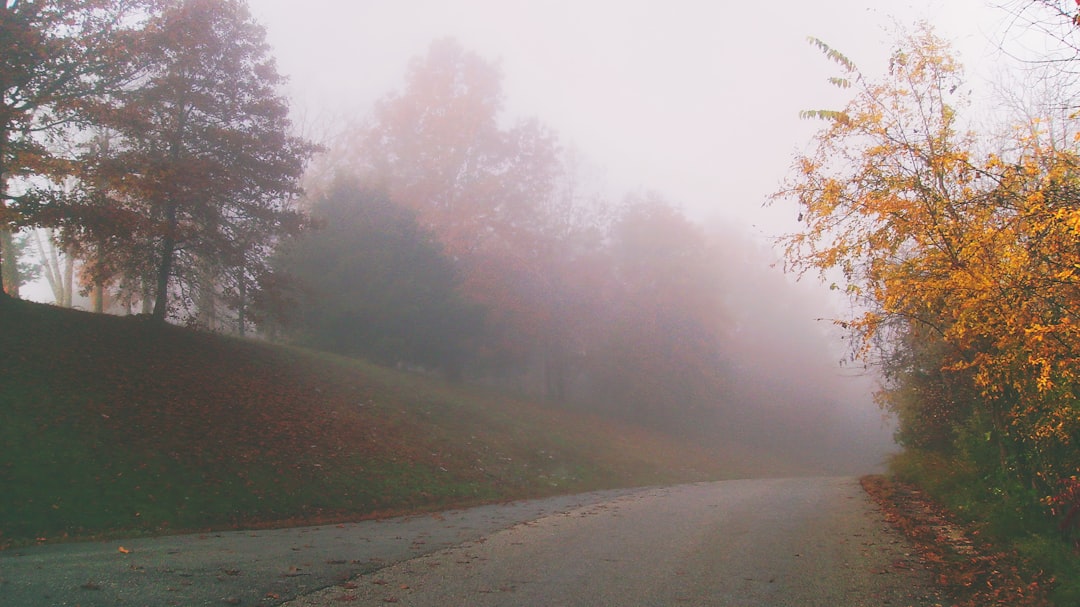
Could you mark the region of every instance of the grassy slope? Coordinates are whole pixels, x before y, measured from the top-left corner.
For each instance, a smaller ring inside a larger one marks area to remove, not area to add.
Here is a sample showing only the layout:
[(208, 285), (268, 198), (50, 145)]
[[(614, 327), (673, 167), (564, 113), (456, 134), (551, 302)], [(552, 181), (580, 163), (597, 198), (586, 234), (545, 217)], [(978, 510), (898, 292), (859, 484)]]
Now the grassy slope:
[(327, 521), (603, 488), (721, 478), (732, 473), (721, 460), (671, 439), (599, 419), (544, 408), (473, 389), (454, 387), (345, 359), (170, 327), (158, 327), (140, 319), (101, 316), (21, 302), (0, 303), (0, 547), (27, 541)]

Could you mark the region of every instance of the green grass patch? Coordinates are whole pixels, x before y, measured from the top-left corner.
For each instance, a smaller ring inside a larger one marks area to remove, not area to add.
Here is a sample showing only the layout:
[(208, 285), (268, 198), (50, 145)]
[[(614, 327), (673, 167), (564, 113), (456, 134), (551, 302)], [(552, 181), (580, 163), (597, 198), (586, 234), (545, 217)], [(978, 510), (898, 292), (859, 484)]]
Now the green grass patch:
[(1015, 551), (1020, 560), (1017, 566), (1032, 573), (1041, 572), (1054, 581), (1051, 597), (1055, 605), (1072, 607), (1080, 604), (1080, 558), (1074, 545), (1065, 538), (1048, 515), (1035, 492), (1006, 480), (980, 473), (975, 466), (960, 457), (908, 449), (894, 457), (889, 467), (899, 480), (916, 485), (963, 522), (974, 527), (982, 539), (1000, 551)]
[(347, 358), (149, 323), (138, 318), (101, 316), (11, 300), (0, 305), (0, 546), (67, 539), (328, 522), (606, 488), (718, 479), (732, 476), (735, 468), (716, 455), (676, 439), (605, 419), (536, 405), (479, 388), (448, 385), (427, 377), (402, 373)]

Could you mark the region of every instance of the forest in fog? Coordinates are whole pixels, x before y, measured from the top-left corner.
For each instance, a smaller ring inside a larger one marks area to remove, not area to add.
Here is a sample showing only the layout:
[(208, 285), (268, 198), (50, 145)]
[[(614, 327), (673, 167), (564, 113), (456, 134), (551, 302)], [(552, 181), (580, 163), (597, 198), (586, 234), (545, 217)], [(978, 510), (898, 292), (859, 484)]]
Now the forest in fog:
[(593, 159), (584, 159), (540, 118), (516, 119), (507, 114), (501, 66), (449, 37), (434, 40), (412, 59), (398, 89), (387, 91), (369, 112), (313, 136), (293, 120), (264, 30), (241, 0), (56, 1), (43, 3), (8, 2), (2, 12), (8, 38), (2, 134), (4, 183), (3, 287), (12, 298), (46, 283), (54, 303), (297, 344), (461, 382), (485, 384), (556, 403), (714, 440), (775, 441), (794, 452), (836, 447), (845, 459), (881, 455), (888, 432), (868, 401), (869, 381), (855, 366), (839, 367), (849, 356), (827, 320), (833, 305), (826, 295), (794, 284), (778, 271), (772, 250), (737, 227), (691, 218), (678, 201), (648, 189), (613, 195), (594, 179)]

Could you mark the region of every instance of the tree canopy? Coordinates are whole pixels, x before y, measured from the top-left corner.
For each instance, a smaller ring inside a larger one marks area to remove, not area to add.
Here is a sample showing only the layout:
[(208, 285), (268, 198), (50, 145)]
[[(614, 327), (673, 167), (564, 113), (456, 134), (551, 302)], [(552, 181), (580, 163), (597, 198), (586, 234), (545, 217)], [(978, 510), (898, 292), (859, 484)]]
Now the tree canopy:
[(12, 249), (11, 230), (36, 222), (37, 201), (24, 187), (12, 188), (12, 181), (37, 175), (57, 178), (73, 171), (74, 167), (56, 148), (57, 141), (70, 132), (71, 124), (88, 121), (87, 104), (130, 83), (140, 69), (140, 38), (145, 18), (156, 5), (155, 0), (12, 0), (0, 4), (0, 91), (0, 234), (0, 254), (4, 269), (0, 276), (0, 296), (10, 290), (17, 294), (18, 278), (14, 270), (17, 257)]
[(16, 207), (20, 224), (61, 227), (60, 239), (85, 261), (83, 271), (95, 284), (115, 283), (127, 299), (153, 300), (152, 315), (161, 322), (173, 311), (179, 317), (190, 316), (195, 303), (216, 295), (236, 310), (242, 332), (245, 305), (276, 239), (301, 227), (302, 217), (291, 205), (300, 192), (299, 180), (316, 147), (291, 133), (288, 103), (279, 91), (285, 79), (277, 72), (262, 30), (241, 0), (164, 0), (150, 4), (116, 0), (96, 3), (18, 2), (6, 9), (8, 18), (27, 24), (26, 35), (36, 31), (49, 62), (24, 67), (34, 78), (9, 90), (9, 115), (23, 118), (8, 120), (7, 139), (21, 154), (8, 154), (9, 162), (18, 162), (27, 203)]

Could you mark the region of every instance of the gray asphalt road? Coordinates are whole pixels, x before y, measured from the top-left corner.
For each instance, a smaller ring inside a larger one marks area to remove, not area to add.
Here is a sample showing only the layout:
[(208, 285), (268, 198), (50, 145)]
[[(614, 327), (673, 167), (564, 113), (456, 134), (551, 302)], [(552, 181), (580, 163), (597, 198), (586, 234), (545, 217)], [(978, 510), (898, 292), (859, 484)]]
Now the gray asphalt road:
[(0, 551), (0, 607), (113, 607), (212, 606), (235, 605), (268, 607), (390, 565), (465, 542), (476, 540), (515, 525), (617, 498), (633, 490), (594, 493), (491, 506), (427, 515), (329, 526), (246, 532), (235, 532), (42, 546)]
[(825, 606), (935, 605), (927, 574), (919, 568), (906, 543), (888, 527), (853, 478), (732, 481), (579, 496), (346, 526), (33, 548), (18, 554), (0, 553), (0, 605), (271, 605), (284, 603), (290, 607), (353, 605), (484, 606), (722, 605)]
[(907, 543), (889, 528), (853, 478), (734, 481), (652, 489), (521, 524), (483, 539), (401, 563), (288, 603), (289, 607), (328, 607), (332, 605), (497, 606), (770, 606), (813, 607), (933, 605), (941, 602), (933, 596), (928, 574), (918, 566)]

